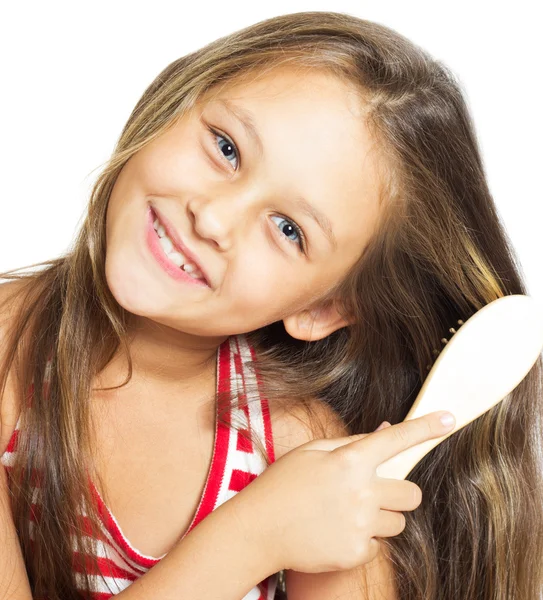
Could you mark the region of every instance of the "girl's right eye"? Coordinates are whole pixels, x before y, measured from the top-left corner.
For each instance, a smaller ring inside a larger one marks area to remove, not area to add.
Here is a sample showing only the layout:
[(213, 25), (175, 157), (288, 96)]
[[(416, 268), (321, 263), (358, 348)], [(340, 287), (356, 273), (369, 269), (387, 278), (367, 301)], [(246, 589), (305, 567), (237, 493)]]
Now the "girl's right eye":
[[(219, 132), (212, 128), (213, 127), (208, 126), (208, 129), (215, 141), (217, 137), (227, 142), (225, 145), (220, 146), (215, 142), (214, 147), (221, 161), (229, 163), (230, 165), (232, 164), (226, 155), (233, 156), (239, 163), (239, 152), (234, 142)], [(233, 170), (237, 170), (237, 165)], [(226, 149), (226, 153), (225, 155), (224, 149)]]

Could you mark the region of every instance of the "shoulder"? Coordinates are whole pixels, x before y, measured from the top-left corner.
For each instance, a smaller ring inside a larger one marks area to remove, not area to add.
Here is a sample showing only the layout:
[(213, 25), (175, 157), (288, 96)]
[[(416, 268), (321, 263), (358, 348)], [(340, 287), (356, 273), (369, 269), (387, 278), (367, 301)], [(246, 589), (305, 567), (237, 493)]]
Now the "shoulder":
[(347, 428), (338, 414), (329, 404), (318, 398), (312, 397), (305, 399), (301, 402), (294, 403), (290, 401), (270, 402), (270, 414), (275, 456), (276, 460), (291, 450), (310, 441), (317, 439), (343, 437), (349, 435)]
[(369, 563), (360, 565), (350, 570), (315, 573), (308, 573), (285, 569), (285, 578), (288, 600), (305, 600), (309, 597), (313, 600), (328, 600), (332, 598), (347, 598), (351, 600), (400, 600), (397, 590), (393, 564), (386, 551), (384, 545), (380, 543), (380, 553)]
[[(25, 282), (21, 280), (12, 280), (0, 283), (0, 369), (4, 368), (4, 363), (7, 357), (7, 341), (11, 331), (10, 326), (14, 325), (14, 319), (20, 307), (23, 298), (21, 292), (24, 286)], [(13, 363), (8, 373), (4, 391), (0, 390), (0, 456), (4, 453), (15, 427), (19, 413), (18, 398), (16, 391)]]

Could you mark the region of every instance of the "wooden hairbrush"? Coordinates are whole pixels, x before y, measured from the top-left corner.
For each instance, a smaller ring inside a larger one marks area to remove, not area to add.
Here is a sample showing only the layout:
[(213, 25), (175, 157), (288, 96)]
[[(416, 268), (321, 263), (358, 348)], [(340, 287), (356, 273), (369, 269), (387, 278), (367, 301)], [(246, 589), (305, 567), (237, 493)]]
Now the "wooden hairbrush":
[(437, 445), (504, 399), (524, 378), (535, 363), (543, 349), (543, 305), (532, 297), (525, 295), (508, 295), (489, 303), (470, 317), (466, 322), (458, 321), (458, 327), (448, 329), (453, 334), (451, 340), (441, 339), (446, 345), (438, 356), (405, 420), (414, 419), (435, 411), (445, 410), (450, 412), (456, 417), (456, 424), (453, 430), (441, 437), (432, 439), (407, 449), (379, 465), (376, 470), (378, 476), (387, 478), (404, 479), (422, 458)]

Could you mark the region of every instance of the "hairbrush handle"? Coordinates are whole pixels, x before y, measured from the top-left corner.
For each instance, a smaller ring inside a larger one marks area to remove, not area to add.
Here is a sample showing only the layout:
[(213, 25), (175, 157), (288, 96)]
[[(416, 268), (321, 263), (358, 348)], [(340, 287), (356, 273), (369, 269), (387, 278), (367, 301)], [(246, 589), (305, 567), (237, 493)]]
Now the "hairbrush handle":
[(469, 318), (452, 337), (436, 360), (405, 420), (414, 419), (435, 411), (445, 410), (450, 412), (456, 417), (456, 425), (448, 434), (411, 447), (379, 465), (376, 471), (378, 476), (387, 478), (404, 479), (422, 458), (437, 445), (504, 399), (524, 378), (535, 363), (543, 348), (543, 306), (540, 301), (526, 295), (508, 295), (489, 303)]

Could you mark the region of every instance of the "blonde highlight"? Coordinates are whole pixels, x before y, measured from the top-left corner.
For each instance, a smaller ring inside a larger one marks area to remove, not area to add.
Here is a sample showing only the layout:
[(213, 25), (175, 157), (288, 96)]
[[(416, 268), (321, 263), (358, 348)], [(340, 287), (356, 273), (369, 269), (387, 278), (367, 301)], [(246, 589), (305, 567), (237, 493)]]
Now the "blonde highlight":
[[(134, 108), (91, 191), (86, 218), (69, 251), (61, 258), (36, 264), (44, 269), (20, 275), (15, 270), (0, 274), (2, 278), (20, 280), (24, 301), (11, 323), (0, 379), (4, 391), (9, 368), (15, 367), (22, 422), (21, 447), (13, 473), (13, 512), (33, 592), (50, 600), (80, 600), (73, 573), (64, 567), (72, 560), (71, 534), (82, 554), (91, 554), (89, 542), (78, 528), (77, 513), (83, 497), (92, 527), (100, 528), (87, 485), (87, 472), (96, 477), (91, 446), (93, 431), (89, 408), (92, 380), (120, 349), (130, 364), (124, 386), (133, 377), (127, 329), (131, 318), (110, 293), (105, 276), (106, 216), (109, 198), (117, 177), (129, 159), (213, 94), (281, 67), (321, 70), (348, 83), (359, 92), (364, 117), (374, 137), (380, 175), (382, 215), (373, 237), (347, 276), (319, 300), (340, 299), (353, 324), (311, 344), (290, 338), (279, 321), (247, 335), (257, 355), (256, 365), (266, 397), (286, 409), (295, 405), (310, 411), (309, 397), (319, 397), (340, 416), (351, 434), (373, 431), (384, 419), (394, 424), (404, 418), (423, 383), (427, 364), (435, 361), (434, 350), (449, 327), (500, 296), (527, 293), (515, 255), (500, 221), (485, 176), (471, 118), (458, 82), (450, 70), (400, 34), (380, 24), (335, 12), (305, 12), (278, 16), (241, 29), (171, 63), (150, 84)], [(423, 490), (423, 504), (407, 515), (403, 534), (383, 540), (402, 600), (524, 600), (537, 597), (543, 586), (543, 493), (539, 436), (543, 430), (542, 363), (541, 358), (509, 397), (431, 451), (408, 476)], [(32, 473), (43, 468), (42, 517), (34, 526), (35, 542), (32, 548), (29, 520), (33, 489)], [(49, 386), (44, 390), (46, 357), (52, 356)], [(260, 439), (252, 439), (266, 458)], [(33, 386), (31, 409), (26, 393)], [(285, 597), (284, 581), (276, 597)]]

